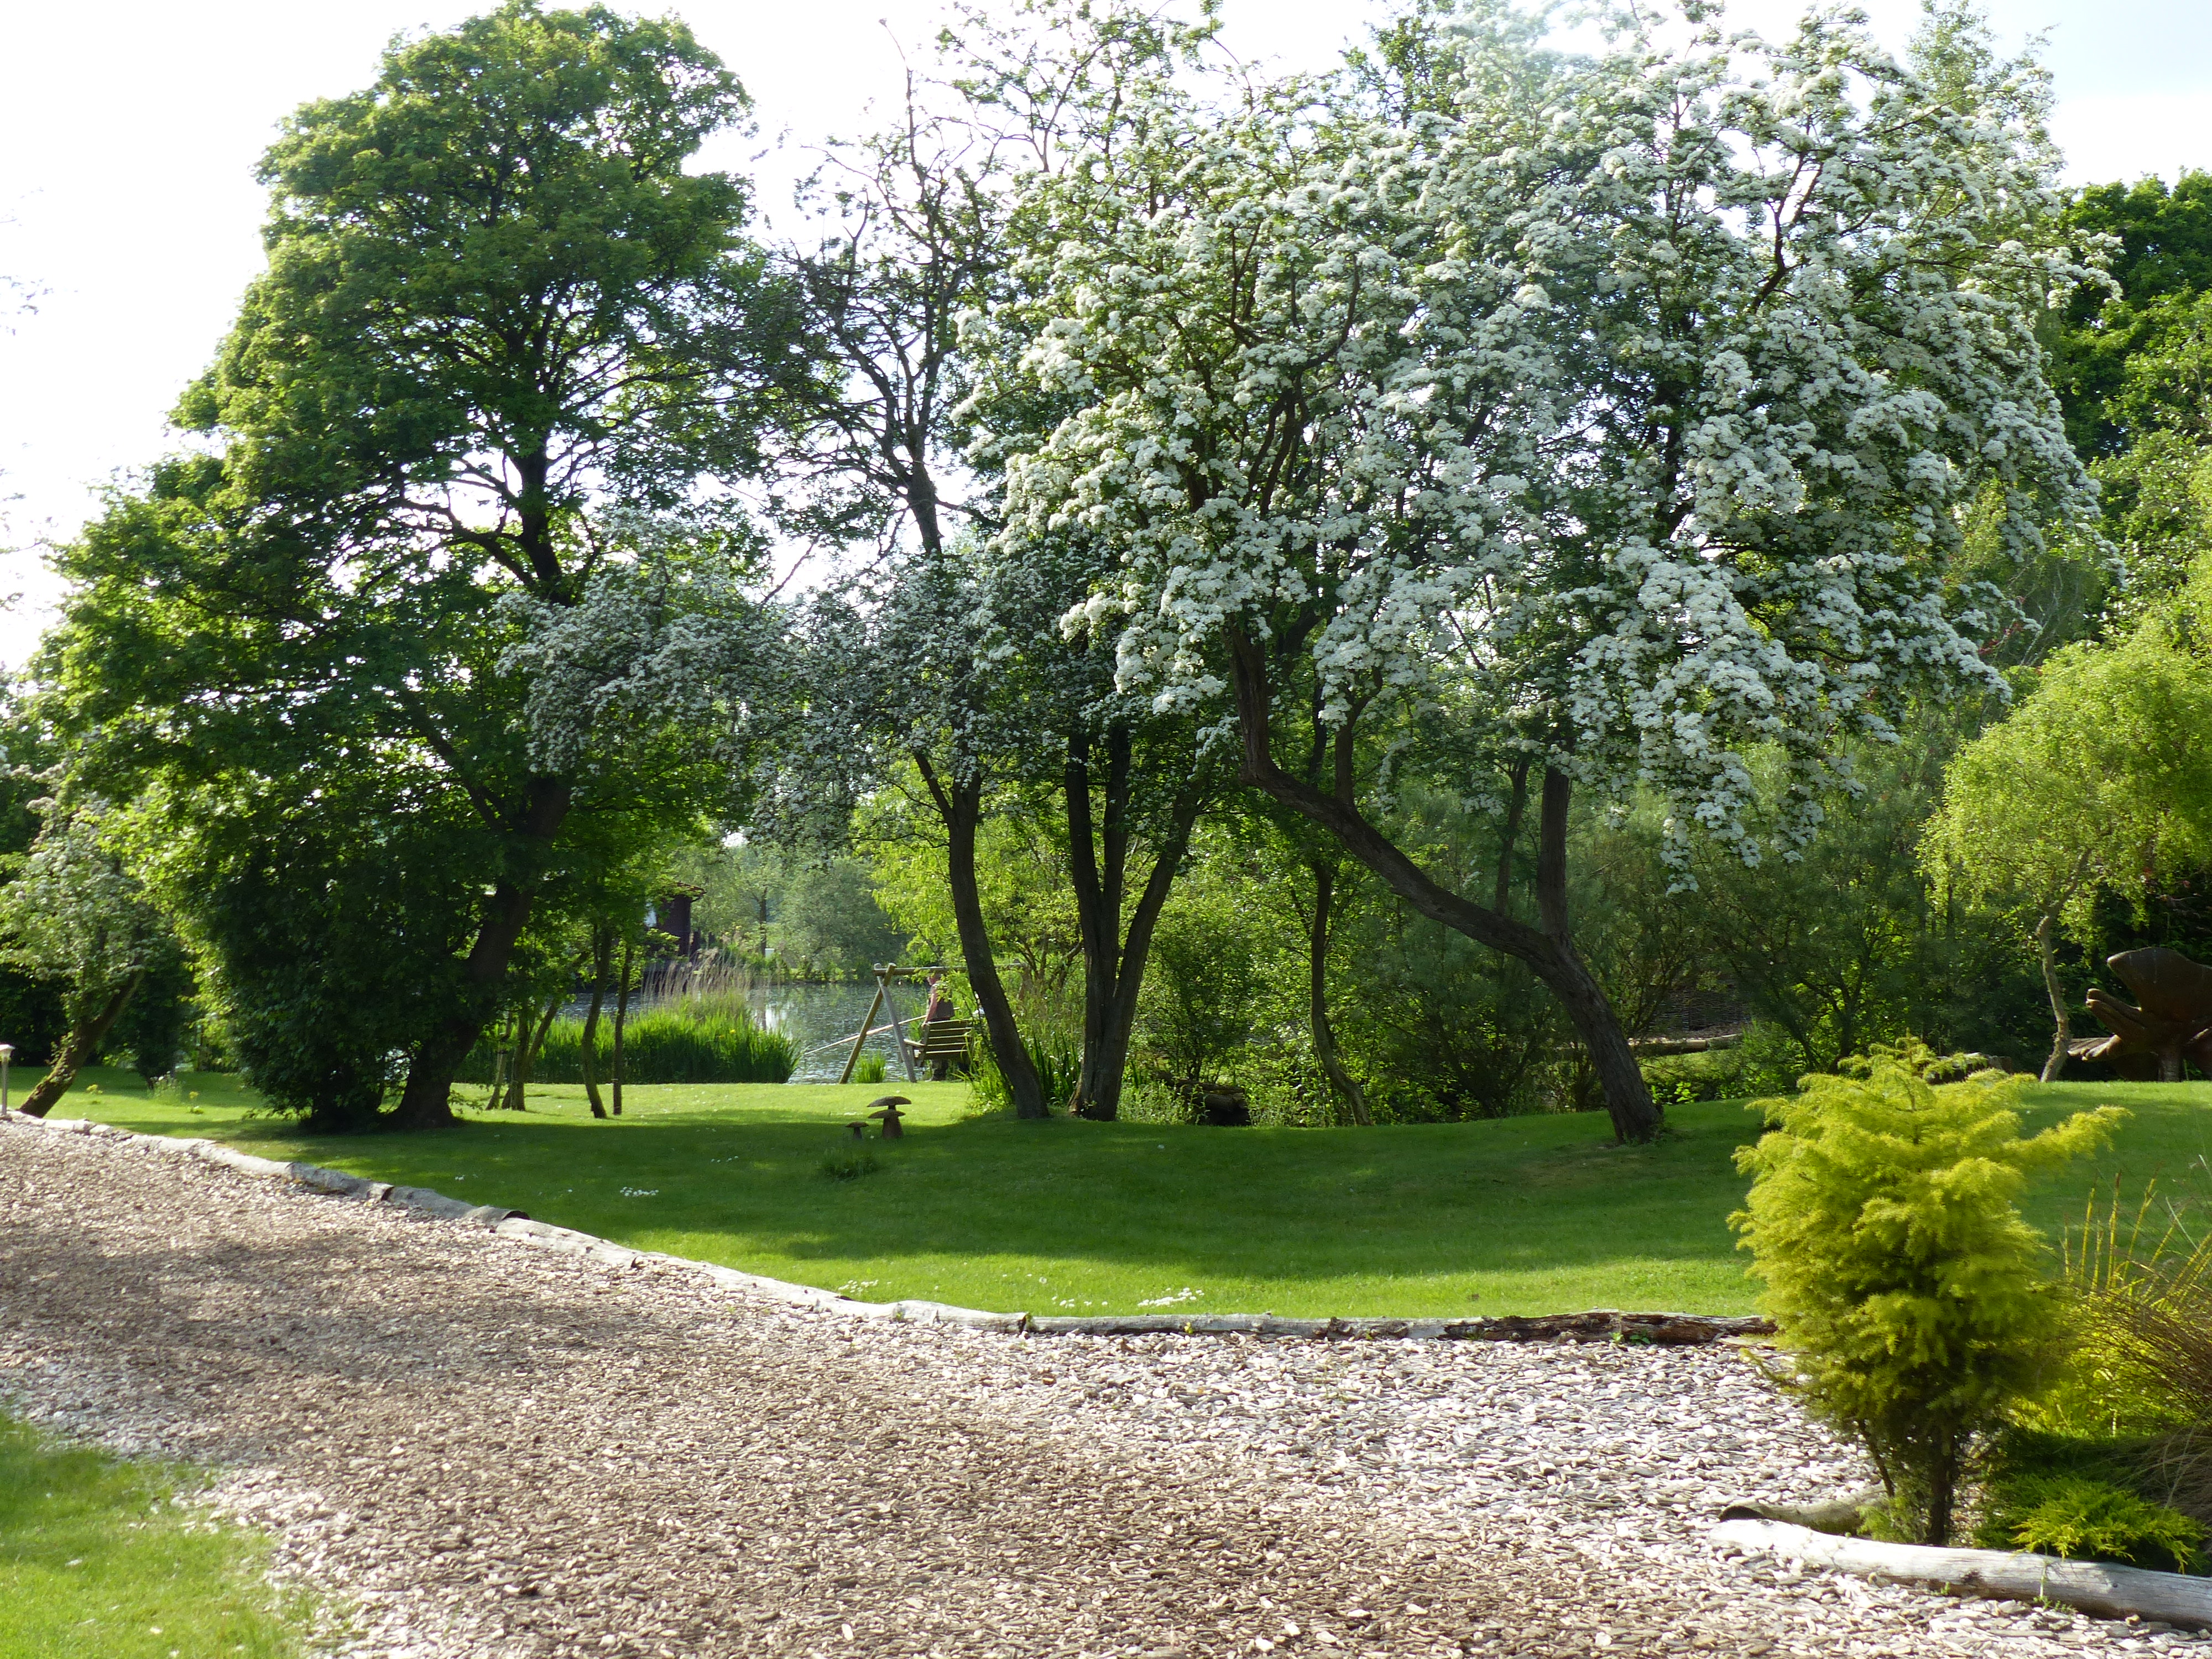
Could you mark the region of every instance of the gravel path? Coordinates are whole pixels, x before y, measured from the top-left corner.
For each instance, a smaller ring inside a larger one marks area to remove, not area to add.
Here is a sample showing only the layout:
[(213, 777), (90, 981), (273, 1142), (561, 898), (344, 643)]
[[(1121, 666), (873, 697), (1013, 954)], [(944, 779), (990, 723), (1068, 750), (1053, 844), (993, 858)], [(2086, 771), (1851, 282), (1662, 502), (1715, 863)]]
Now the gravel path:
[(0, 1123), (0, 1390), (35, 1419), (228, 1469), (219, 1500), (276, 1532), (281, 1565), (351, 1602), (355, 1652), (403, 1659), (737, 1655), (1200, 1656), (1326, 1650), (1394, 1655), (2050, 1655), (2198, 1646), (2197, 1638), (1775, 1569), (1714, 1554), (1702, 1537), (1721, 1501), (1746, 1492), (1802, 1501), (1857, 1483), (1863, 1471), (1768, 1389), (1733, 1351), (1231, 1339), (1024, 1339), (947, 1328), (876, 1323), (750, 1300), (675, 1267), (608, 1268), (488, 1234), (116, 1143)]

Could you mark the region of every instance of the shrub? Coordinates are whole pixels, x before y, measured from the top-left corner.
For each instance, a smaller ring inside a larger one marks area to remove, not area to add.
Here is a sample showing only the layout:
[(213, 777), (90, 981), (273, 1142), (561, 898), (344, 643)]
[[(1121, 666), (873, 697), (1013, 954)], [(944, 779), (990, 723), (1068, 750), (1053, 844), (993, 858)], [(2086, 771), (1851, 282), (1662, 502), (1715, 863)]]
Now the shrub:
[(2114, 1485), (2075, 1475), (2030, 1475), (1993, 1480), (1984, 1490), (1983, 1513), (1974, 1540), (1982, 1546), (2188, 1573), (2203, 1573), (2207, 1529), (2201, 1522)]
[(1737, 1097), (1748, 1091), (1744, 1080), (1744, 1055), (1741, 1046), (1725, 1049), (1657, 1057), (1644, 1061), (1641, 1069), (1656, 1103), (1664, 1108)]
[[(1064, 1106), (1075, 1091), (1079, 1079), (1081, 1056), (1080, 1045), (1045, 1038), (1038, 1041), (1024, 1037), (1024, 1045), (1038, 1075), (1042, 1095), (1048, 1108)], [(967, 1065), (973, 1103), (981, 1113), (1012, 1111), (1012, 1093), (979, 1028), (971, 1043)]]
[(2202, 1199), (2148, 1188), (2129, 1214), (2116, 1184), (2106, 1206), (2093, 1195), (2085, 1226), (2069, 1236), (2068, 1269), (2075, 1339), (2065, 1367), (2036, 1404), (2033, 1421), (2048, 1435), (2095, 1446), (2112, 1468), (2096, 1471), (2194, 1519), (2212, 1522), (2212, 1235), (2201, 1231)]
[(1730, 1218), (1765, 1286), (1759, 1304), (1777, 1323), (1792, 1363), (1783, 1380), (1821, 1418), (1865, 1447), (1881, 1474), (1894, 1522), (1931, 1544), (1948, 1541), (1960, 1469), (1975, 1443), (2032, 1388), (2061, 1345), (2061, 1305), (2040, 1275), (2043, 1243), (2014, 1205), (2030, 1170), (2058, 1164), (2097, 1146), (2125, 1115), (2112, 1107), (2078, 1115), (2030, 1139), (2021, 1137), (2017, 1107), (2022, 1081), (1984, 1076), (1938, 1089), (1924, 1075), (1936, 1058), (1916, 1044), (1848, 1064), (1854, 1075), (1810, 1075), (1801, 1096), (1753, 1103), (1771, 1131), (1737, 1155), (1740, 1168), (1754, 1177), (1745, 1209)]
[(887, 1074), (887, 1061), (881, 1053), (866, 1053), (859, 1059), (853, 1073), (853, 1081), (866, 1085), (879, 1085), (884, 1081)]
[(830, 1179), (843, 1181), (855, 1180), (877, 1172), (879, 1165), (872, 1150), (863, 1142), (854, 1141), (839, 1144), (823, 1157), (818, 1166), (821, 1174)]
[[(690, 998), (632, 1015), (624, 1024), (625, 1080), (634, 1084), (781, 1082), (787, 1081), (799, 1059), (797, 1046), (788, 1036), (763, 1030), (742, 1003)], [(554, 1021), (532, 1067), (531, 1080), (539, 1083), (581, 1083), (581, 1019), (565, 1018)], [(489, 1083), (494, 1073), (495, 1054), (488, 1042), (473, 1051), (459, 1076), (464, 1082)], [(612, 1073), (612, 1020), (604, 1014), (595, 1036), (596, 1074), (604, 1081)]]

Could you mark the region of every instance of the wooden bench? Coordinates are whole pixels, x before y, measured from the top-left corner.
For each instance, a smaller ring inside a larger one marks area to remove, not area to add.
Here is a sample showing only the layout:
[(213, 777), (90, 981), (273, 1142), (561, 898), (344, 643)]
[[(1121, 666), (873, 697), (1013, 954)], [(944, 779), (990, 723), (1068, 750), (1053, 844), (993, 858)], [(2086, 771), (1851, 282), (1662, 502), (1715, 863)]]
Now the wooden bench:
[(939, 1060), (958, 1060), (965, 1059), (975, 1023), (972, 1020), (941, 1020), (923, 1025), (921, 1041), (915, 1047), (918, 1060), (934, 1062)]

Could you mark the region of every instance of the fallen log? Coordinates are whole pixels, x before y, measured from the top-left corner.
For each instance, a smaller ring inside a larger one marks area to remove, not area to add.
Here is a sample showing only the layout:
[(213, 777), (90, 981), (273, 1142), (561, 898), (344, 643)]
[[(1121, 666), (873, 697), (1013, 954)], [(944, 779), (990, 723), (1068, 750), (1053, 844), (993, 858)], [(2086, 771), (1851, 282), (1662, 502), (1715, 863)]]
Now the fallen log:
[(2112, 1565), (1991, 1550), (1942, 1548), (1839, 1537), (1778, 1522), (1742, 1519), (1722, 1522), (1709, 1534), (1714, 1543), (1872, 1579), (1918, 1583), (1986, 1597), (2059, 1603), (2101, 1617), (2121, 1619), (2134, 1616), (2175, 1626), (2212, 1627), (2212, 1579)]
[(1825, 1534), (1854, 1534), (1863, 1526), (1868, 1511), (1885, 1496), (1879, 1486), (1867, 1486), (1839, 1498), (1808, 1505), (1772, 1503), (1752, 1498), (1734, 1500), (1721, 1510), (1722, 1521), (1763, 1520), (1801, 1526)]

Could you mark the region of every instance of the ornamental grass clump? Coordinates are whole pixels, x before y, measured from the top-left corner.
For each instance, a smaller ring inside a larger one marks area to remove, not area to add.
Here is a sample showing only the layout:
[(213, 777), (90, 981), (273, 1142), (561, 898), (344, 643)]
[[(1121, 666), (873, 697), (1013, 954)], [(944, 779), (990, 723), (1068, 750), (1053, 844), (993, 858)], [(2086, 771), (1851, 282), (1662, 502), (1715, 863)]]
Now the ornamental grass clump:
[(1823, 1419), (1866, 1448), (1887, 1490), (1888, 1529), (1934, 1545), (1949, 1542), (1961, 1472), (1975, 1444), (2032, 1392), (2064, 1344), (2063, 1303), (2045, 1278), (2045, 1245), (2014, 1206), (2030, 1171), (2062, 1164), (2100, 1145), (2127, 1114), (2111, 1107), (2079, 1114), (2031, 1139), (2021, 1136), (2018, 1108), (2024, 1080), (1984, 1075), (1939, 1088), (1926, 1075), (1939, 1061), (1922, 1045), (1847, 1062), (1851, 1075), (1808, 1077), (1798, 1097), (1757, 1102), (1770, 1131), (1738, 1154), (1739, 1167), (1753, 1177), (1746, 1208), (1730, 1218), (1765, 1286), (1759, 1305), (1776, 1322), (1790, 1361), (1781, 1378)]

